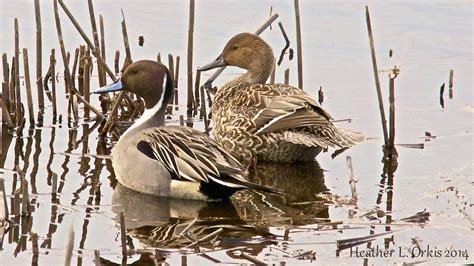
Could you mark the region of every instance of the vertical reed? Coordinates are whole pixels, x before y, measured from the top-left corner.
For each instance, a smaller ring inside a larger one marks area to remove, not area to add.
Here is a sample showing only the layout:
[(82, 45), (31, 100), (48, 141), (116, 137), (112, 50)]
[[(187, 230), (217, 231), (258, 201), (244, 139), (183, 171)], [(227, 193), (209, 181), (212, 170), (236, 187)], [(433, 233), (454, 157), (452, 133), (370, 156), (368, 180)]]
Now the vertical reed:
[(395, 98), (394, 94), (395, 80), (399, 73), (399, 69), (395, 66), (391, 71), (391, 72), (389, 76), (389, 126), (389, 156), (391, 157), (397, 154), (396, 153), (396, 152), (394, 144), (395, 134)]
[(120, 51), (118, 50), (116, 50), (114, 60), (114, 65), (115, 75), (118, 75), (120, 71), (119, 64), (120, 55)]
[(10, 67), (8, 63), (7, 55), (5, 52), (2, 56), (2, 60), (3, 78), (3, 82), (7, 85), (3, 87), (2, 88), (2, 92), (5, 100), (8, 107), (11, 108), (12, 99), (10, 95), (11, 95), (10, 81), (9, 77), (10, 71)]
[(157, 56), (157, 61), (158, 63), (162, 63), (161, 58), (161, 53), (158, 53)]
[[(91, 23), (91, 25), (93, 36), (94, 46), (96, 50), (95, 52), (99, 55), (100, 55), (100, 49), (99, 36), (97, 31), (97, 27), (94, 9), (93, 5), (92, 0), (88, 0), (88, 6)], [(106, 84), (105, 80), (105, 76), (103, 76), (102, 66), (98, 61), (98, 68), (99, 84), (100, 86), (104, 86)]]
[(15, 115), (17, 126), (19, 126), (21, 122), (21, 116), (22, 118), (21, 109), (21, 99), (20, 88), (19, 67), (19, 33), (18, 20), (16, 17), (14, 20), (15, 42), (14, 40), (15, 46), (14, 45), (15, 57), (15, 75), (14, 77), (15, 81), (16, 111)]
[[(102, 15), (99, 15), (99, 19), (100, 37), (100, 41), (101, 45), (100, 47), (101, 55), (104, 61), (106, 61), (105, 41), (105, 32), (103, 19)], [(106, 79), (106, 75), (104, 66), (101, 63), (99, 69), (102, 77), (103, 75), (104, 86), (107, 82)]]
[[(83, 65), (84, 63), (84, 97), (85, 101), (90, 102), (90, 74), (91, 70), (92, 62), (90, 55), (90, 51), (89, 48), (85, 54), (84, 59)], [(84, 117), (89, 119), (90, 115), (90, 110), (89, 106), (85, 106), (84, 109)], [(105, 75), (104, 78), (105, 80)]]
[(299, 0), (294, 0), (295, 13), (296, 23), (296, 31), (297, 45), (297, 49), (298, 79), (298, 87), (303, 90), (303, 79), (302, 58), (302, 47), (301, 32), (299, 4)]
[(453, 99), (453, 82), (454, 70), (451, 69), (449, 75), (449, 99)]
[(23, 51), (23, 53), (24, 75), (25, 79), (26, 90), (27, 98), (28, 111), (29, 115), (30, 128), (33, 128), (35, 124), (34, 113), (34, 109), (32, 99), (31, 84), (30, 80), (29, 67), (28, 56), (28, 52), (26, 48), (23, 48), (22, 53)]
[(209, 134), (209, 125), (206, 108), (205, 95), (203, 86), (200, 87), (201, 99), (201, 114), (204, 120), (205, 131), (208, 136)]
[[(173, 79), (175, 77), (174, 72), (174, 63), (173, 56), (170, 54), (168, 54), (168, 69), (170, 73), (170, 75)], [(171, 108), (167, 108), (171, 111), (169, 112), (170, 114), (172, 113), (172, 109), (173, 109), (171, 105)], [(174, 101), (174, 100), (172, 100), (171, 103), (172, 106)], [(175, 84), (174, 82), (173, 84)]]
[[(13, 127), (14, 129), (14, 125), (8, 109), (7, 106), (4, 101), (3, 95), (1, 95), (0, 98), (0, 107), (2, 111), (2, 116), (8, 127), (12, 129)], [(6, 83), (4, 82), (3, 82), (2, 85)]]
[(189, 12), (189, 16), (188, 39), (187, 62), (187, 113), (189, 117), (192, 113), (193, 103), (193, 75), (192, 71), (193, 65), (193, 40), (194, 26), (195, 4), (195, 0), (190, 0)]
[(125, 18), (123, 10), (121, 10), (122, 12), (122, 18), (123, 18), (121, 23), (122, 29), (123, 38), (126, 54), (125, 63), (124, 61), (124, 66), (121, 71), (125, 70), (126, 66), (127, 66), (132, 63), (131, 54), (129, 43), (128, 35)]
[(180, 60), (180, 56), (177, 56), (176, 59), (176, 66), (174, 76), (174, 84), (175, 88), (174, 93), (174, 98), (175, 110), (178, 110), (179, 107), (178, 106), (179, 104), (178, 99), (178, 88), (179, 72)]
[(318, 92), (318, 101), (321, 106), (324, 101), (324, 95), (323, 90), (321, 85), (320, 88)]
[(14, 56), (13, 55), (11, 63), (10, 80), (9, 86), (10, 90), (10, 93), (9, 98), (11, 111), (15, 113), (16, 115), (16, 89), (15, 91), (16, 76), (15, 71), (16, 73), (16, 60)]
[(270, 77), (270, 82), (268, 83), (272, 84), (275, 84), (276, 66), (275, 64), (274, 66)]
[(56, 87), (55, 68), (56, 61), (55, 56), (55, 49), (51, 49), (50, 61), (51, 79), (51, 87), (53, 98), (53, 108), (52, 106), (53, 112), (53, 121), (55, 122), (57, 115), (57, 102)]
[(385, 113), (383, 104), (383, 100), (381, 91), (377, 65), (375, 52), (374, 41), (372, 31), (368, 6), (366, 6), (366, 19), (368, 31), (369, 40), (371, 52), (372, 61), (373, 69), (375, 80), (376, 87), (378, 100), (379, 104), (379, 109), (380, 113), (385, 145), (388, 145), (388, 136)]
[(41, 112), (44, 110), (44, 95), (43, 91), (42, 72), (42, 33), (41, 18), (40, 5), (39, 0), (35, 0), (34, 4), (35, 10), (36, 32), (36, 82), (38, 98), (38, 106)]
[(75, 80), (77, 67), (79, 58), (80, 58), (79, 55), (80, 49), (78, 48), (76, 48), (75, 51), (73, 64), (71, 72), (71, 75), (72, 83), (75, 84)]
[(196, 71), (196, 76), (194, 88), (194, 98), (195, 96), (194, 103), (194, 111), (193, 115), (196, 115), (198, 110), (198, 106), (200, 102), (199, 98), (200, 92), (199, 87), (200, 89), (200, 85), (201, 71)]
[(285, 85), (289, 85), (289, 73), (290, 69), (288, 67), (284, 72), (284, 83)]

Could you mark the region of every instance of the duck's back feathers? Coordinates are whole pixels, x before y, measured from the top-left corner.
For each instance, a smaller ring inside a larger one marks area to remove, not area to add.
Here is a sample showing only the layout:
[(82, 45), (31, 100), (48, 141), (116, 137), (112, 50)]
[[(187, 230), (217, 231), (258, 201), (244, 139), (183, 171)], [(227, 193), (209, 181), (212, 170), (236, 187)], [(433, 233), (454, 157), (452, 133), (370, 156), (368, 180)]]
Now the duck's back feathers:
[[(317, 145), (324, 148), (331, 147), (343, 148), (352, 146), (365, 140), (365, 138), (361, 133), (353, 132), (348, 130), (336, 128), (331, 121), (332, 117), (309, 95), (300, 89), (288, 85), (278, 84), (251, 84), (243, 82), (236, 84), (231, 82), (223, 87), (234, 86), (233, 90), (239, 92), (239, 96), (234, 98), (235, 100), (230, 108), (235, 108), (236, 113), (244, 113), (240, 109), (246, 109), (245, 113), (252, 124), (250, 131), (258, 136), (262, 136), (266, 134), (271, 134), (277, 139), (284, 141), (311, 146)], [(213, 105), (217, 107), (217, 103)]]
[(183, 181), (201, 182), (201, 191), (219, 198), (229, 196), (238, 189), (243, 188), (251, 188), (271, 192), (276, 192), (270, 189), (247, 181), (244, 177), (245, 168), (238, 161), (222, 148), (213, 140), (206, 135), (194, 129), (188, 127), (174, 126), (166, 126), (147, 129), (143, 134), (141, 141), (138, 142), (137, 149), (149, 157), (156, 160), (164, 166), (170, 173), (173, 179)]

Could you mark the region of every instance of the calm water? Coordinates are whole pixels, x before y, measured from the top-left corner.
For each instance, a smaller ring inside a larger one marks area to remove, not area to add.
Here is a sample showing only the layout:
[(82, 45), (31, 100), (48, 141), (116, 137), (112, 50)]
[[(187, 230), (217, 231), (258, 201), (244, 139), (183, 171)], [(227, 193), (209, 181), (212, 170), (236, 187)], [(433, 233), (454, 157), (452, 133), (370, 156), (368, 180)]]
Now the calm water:
[[(325, 94), (324, 107), (337, 119), (353, 118), (351, 123), (342, 122), (337, 125), (366, 133), (370, 140), (332, 159), (329, 153), (320, 154), (315, 163), (290, 165), (259, 164), (251, 174), (254, 181), (284, 189), (289, 198), (248, 191), (239, 192), (229, 202), (209, 203), (160, 198), (139, 194), (117, 185), (109, 158), (112, 142), (99, 143), (93, 121), (86, 121), (75, 127), (64, 122), (53, 124), (50, 105), (46, 110), (44, 126), (9, 136), (3, 128), (0, 173), (4, 178), (9, 205), (14, 190), (19, 188), (18, 176), (13, 170), (17, 164), (28, 181), (33, 211), (30, 218), (9, 217), (17, 223), (3, 237), (0, 258), (7, 265), (26, 265), (37, 259), (41, 265), (63, 265), (67, 235), (71, 225), (74, 232), (73, 264), (89, 265), (93, 263), (95, 250), (99, 250), (102, 263), (123, 263), (117, 214), (124, 210), (130, 247), (162, 251), (155, 255), (130, 255), (125, 262), (166, 262), (172, 264), (208, 264), (217, 261), (225, 263), (251, 263), (240, 256), (241, 250), (263, 262), (297, 265), (308, 263), (345, 263), (428, 262), (433, 264), (451, 262), (472, 263), (474, 254), (473, 214), (474, 140), (474, 99), (472, 77), (472, 5), (471, 1), (419, 2), (369, 2), (379, 68), (384, 71), (398, 64), (402, 70), (396, 81), (397, 127), (396, 144), (424, 144), (424, 149), (398, 148), (399, 158), (394, 177), (383, 178), (382, 137), (365, 21), (364, 3), (348, 1), (302, 1), (300, 5), (303, 43), (304, 88), (314, 96), (321, 85)], [(181, 56), (180, 103), (185, 103), (186, 70), (185, 66), (188, 14), (188, 1), (104, 1), (94, 2), (96, 15), (103, 14), (105, 23), (107, 62), (113, 67), (113, 52), (119, 48), (123, 61), (124, 53), (120, 24), (122, 8), (125, 12), (133, 59), (155, 59), (158, 52)], [(254, 30), (264, 22), (272, 9), (277, 12), (291, 40), (291, 47), (296, 50), (293, 1), (199, 1), (196, 6), (194, 67), (205, 64), (219, 54), (227, 40), (236, 33)], [(0, 0), (0, 51), (8, 54), (10, 60), (13, 53), (13, 17), (19, 18), (21, 47), (29, 48), (31, 76), (35, 76), (34, 13), (32, 1)], [(50, 48), (56, 48), (58, 71), (62, 71), (51, 1), (41, 1), (43, 26), (43, 59), (49, 58)], [(391, 258), (352, 258), (342, 240), (375, 235), (373, 240), (358, 246), (361, 251), (371, 247), (397, 251)], [(224, 229), (216, 240), (201, 245), (202, 254), (183, 248), (190, 244), (188, 240), (169, 236), (178, 233), (194, 218), (200, 219), (189, 231), (198, 239), (220, 228)], [(83, 42), (61, 9), (60, 11), (67, 50), (71, 52)], [(85, 1), (67, 1), (68, 5), (88, 34), (91, 26)], [(265, 31), (261, 36), (270, 43), (277, 57), (285, 44), (276, 23), (271, 30)], [(348, 204), (351, 197), (345, 157), (351, 155), (357, 183), (358, 200), (356, 204)], [(439, 104), (439, 86), (448, 81), (449, 69), (454, 69), (454, 99), (448, 99), (446, 89), (444, 110)], [(296, 61), (286, 58), (276, 72), (276, 80), (282, 83), (284, 69), (290, 68), (290, 83), (296, 84)], [(407, 254), (418, 246), (421, 250), (432, 249), (441, 250), (443, 257), (432, 258), (427, 255), (400, 258), (398, 251)], [(65, 117), (67, 107), (61, 78), (58, 90), (61, 103), (58, 112)], [(431, 214), (424, 223), (403, 219), (425, 210)], [(215, 83), (219, 84), (242, 71), (230, 67)], [(59, 177), (57, 198), (51, 196), (51, 181), (54, 174)], [(444, 257), (445, 250), (469, 255), (469, 259)], [(38, 234), (39, 256), (34, 255), (31, 233)], [(388, 91), (387, 72), (381, 72), (383, 91)], [(138, 36), (145, 36), (144, 47), (138, 46)], [(424, 139), (427, 131), (437, 138)], [(49, 63), (43, 60), (44, 73)], [(392, 234), (376, 236), (389, 230)], [(176, 115), (169, 123), (177, 123)], [(98, 106), (98, 100), (94, 96), (93, 103)], [(185, 113), (183, 105), (178, 114)], [(392, 48), (393, 58), (388, 56)], [(200, 121), (195, 127), (202, 128)]]

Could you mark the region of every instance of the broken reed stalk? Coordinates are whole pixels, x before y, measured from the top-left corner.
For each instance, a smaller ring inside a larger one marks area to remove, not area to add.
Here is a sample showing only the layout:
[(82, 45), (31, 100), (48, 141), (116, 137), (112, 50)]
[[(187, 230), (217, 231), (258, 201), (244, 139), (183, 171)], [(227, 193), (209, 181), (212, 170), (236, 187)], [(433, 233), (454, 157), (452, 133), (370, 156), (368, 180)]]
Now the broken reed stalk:
[(121, 238), (122, 254), (124, 256), (126, 256), (127, 252), (126, 237), (126, 231), (124, 213), (122, 212), (120, 212), (120, 234)]
[[(74, 91), (74, 86), (72, 78), (70, 69), (69, 68), (69, 59), (67, 53), (65, 49), (64, 40), (62, 34), (61, 24), (59, 16), (58, 8), (57, 3), (58, 5), (58, 0), (54, 0), (54, 11), (55, 15), (56, 27), (61, 53), (63, 59), (65, 84), (66, 90), (69, 94), (70, 100), (72, 101), (74, 100), (73, 96), (74, 94), (73, 89)], [(74, 105), (72, 105), (74, 118), (76, 122), (79, 119), (77, 111)]]
[(388, 145), (388, 136), (385, 113), (384, 109), (382, 93), (381, 91), (377, 65), (375, 52), (374, 41), (372, 31), (369, 11), (368, 6), (365, 6), (366, 10), (366, 18), (368, 33), (369, 40), (371, 52), (372, 62), (376, 88), (379, 105), (379, 109), (380, 113), (385, 145)]
[(318, 101), (320, 105), (322, 105), (324, 101), (324, 93), (321, 85), (320, 88), (318, 92)]
[(179, 117), (180, 126), (184, 126), (184, 117), (185, 116), (181, 115)]
[(288, 67), (284, 72), (284, 83), (285, 85), (289, 85), (289, 73), (290, 69)]
[(299, 0), (294, 0), (295, 14), (296, 24), (296, 28), (297, 48), (297, 57), (298, 77), (298, 87), (303, 90), (303, 78), (302, 57), (302, 47), (301, 32), (300, 17)]
[(174, 100), (175, 110), (178, 110), (179, 101), (178, 88), (179, 72), (180, 60), (180, 56), (177, 56), (176, 59), (176, 65), (174, 75), (174, 84), (175, 88), (174, 93)]
[[(94, 9), (93, 5), (92, 0), (88, 0), (88, 6), (91, 23), (91, 25), (93, 36), (94, 45), (97, 54), (100, 54), (100, 49), (99, 36), (97, 31), (97, 27)], [(98, 68), (99, 84), (101, 87), (105, 85), (106, 84), (105, 77), (106, 76), (102, 76), (102, 72), (101, 69), (102, 67), (100, 63), (98, 63)]]
[(65, 258), (64, 265), (66, 266), (70, 266), (71, 264), (72, 254), (74, 247), (74, 235), (73, 224), (71, 223), (68, 234), (67, 239), (67, 243), (65, 253)]
[(270, 76), (270, 82), (268, 83), (273, 84), (275, 83), (276, 68), (276, 66), (274, 63), (273, 69)]
[[(226, 66), (222, 66), (224, 67), (221, 67), (214, 72), (203, 85), (205, 89), (209, 89), (212, 88), (212, 82), (225, 70)], [(255, 35), (259, 35), (276, 20), (279, 16), (276, 12), (275, 14), (270, 17), (264, 24), (255, 31)]]
[(395, 98), (394, 93), (395, 79), (398, 75), (400, 70), (396, 67), (394, 67), (391, 71), (390, 75), (389, 76), (389, 104), (390, 102), (389, 109), (389, 151), (390, 151), (389, 155), (392, 156), (396, 153), (394, 144), (395, 134)]
[(77, 83), (79, 94), (80, 92), (83, 96), (84, 94), (84, 63), (85, 51), (85, 47), (84, 45), (80, 45), (79, 59), (78, 76), (78, 83)]
[(237, 256), (247, 260), (251, 262), (256, 265), (268, 265), (268, 264), (256, 258), (245, 253), (241, 250), (240, 250), (234, 255), (238, 255)]
[[(99, 19), (100, 37), (100, 43), (101, 43), (100, 47), (101, 55), (104, 61), (106, 61), (105, 41), (105, 35), (104, 24), (102, 15), (99, 15)], [(106, 81), (105, 69), (104, 69), (103, 65), (100, 64), (98, 69), (99, 71), (99, 76), (102, 76), (104, 84), (103, 85), (99, 83), (100, 86), (105, 86), (107, 82)]]
[[(170, 73), (170, 75), (173, 79), (175, 77), (174, 72), (174, 62), (172, 54), (168, 54), (168, 69)], [(170, 110), (170, 112), (168, 113), (172, 114), (172, 110), (173, 110), (172, 106), (174, 102), (174, 100), (172, 100), (171, 103), (171, 107), (168, 106), (168, 110)], [(175, 87), (174, 84), (175, 84), (173, 80), (173, 87)], [(176, 93), (176, 90), (174, 90), (174, 93)]]
[(26, 90), (27, 98), (28, 111), (29, 115), (30, 128), (33, 128), (35, 124), (34, 111), (33, 103), (32, 98), (31, 86), (29, 70), (28, 53), (27, 49), (23, 47), (22, 53), (23, 51), (23, 55), (24, 73)]
[[(100, 64), (104, 67), (107, 73), (113, 81), (116, 81), (116, 78), (114, 74), (105, 62), (103, 58), (95, 51), (97, 51), (94, 46), (90, 39), (87, 36), (81, 27), (75, 19), (72, 14), (62, 0), (55, 0), (55, 4), (58, 1), (63, 10), (71, 21), (84, 40), (87, 44), (92, 53)], [(89, 104), (89, 108), (98, 116), (103, 119), (103, 115), (93, 107)], [(123, 94), (123, 92), (122, 92), (118, 95)], [(85, 103), (83, 104), (87, 104), (89, 103)]]
[(120, 71), (119, 67), (120, 51), (118, 50), (116, 50), (114, 60), (114, 66), (115, 74), (118, 75)]
[(10, 80), (9, 76), (10, 72), (10, 67), (8, 63), (7, 53), (4, 53), (2, 56), (3, 77), (3, 81), (6, 85), (4, 91), (2, 86), (2, 92), (5, 98), (6, 103), (8, 103), (7, 107), (11, 108), (12, 107), (13, 99), (15, 97), (10, 96), (12, 95), (13, 88), (10, 87)]
[(451, 69), (449, 75), (449, 99), (453, 99), (453, 82), (454, 70)]
[(285, 40), (285, 46), (282, 50), (277, 64), (279, 67), (282, 62), (284, 57), (284, 54), (285, 56), (287, 50), (290, 46), (290, 42), (285, 30), (284, 30), (283, 26), (281, 22), (278, 22), (279, 27)]
[(56, 87), (55, 68), (56, 61), (55, 56), (55, 49), (52, 49), (51, 52), (50, 59), (51, 83), (51, 87), (53, 99), (53, 121), (55, 121), (57, 116), (57, 100)]
[(209, 134), (209, 124), (207, 115), (205, 98), (204, 87), (202, 86), (200, 87), (201, 99), (201, 113), (203, 117), (204, 121), (205, 131), (208, 136)]
[(35, 10), (36, 32), (36, 82), (38, 98), (38, 106), (41, 112), (44, 110), (44, 95), (43, 91), (42, 72), (42, 33), (41, 18), (40, 5), (39, 0), (35, 0), (34, 4)]
[(183, 237), (189, 230), (198, 220), (197, 218), (194, 218), (179, 234), (178, 237)]
[[(1, 96), (0, 94), (0, 102), (2, 113), (2, 117), (3, 119), (6, 123), (9, 128), (12, 129), (14, 128), (13, 120), (12, 119), (9, 111), (7, 106), (4, 101), (3, 97), (3, 93)], [(5, 82), (2, 83), (5, 84)]]
[[(84, 88), (84, 97), (87, 102), (90, 102), (90, 73), (92, 62), (90, 55), (90, 50), (86, 50), (88, 51), (85, 53), (84, 62), (83, 60), (84, 72), (84, 84), (83, 90)], [(90, 109), (87, 105), (84, 108), (84, 117), (89, 119), (90, 115)]]
[(352, 160), (351, 156), (347, 156), (346, 158), (347, 168), (348, 168), (349, 182), (351, 190), (352, 200), (355, 203), (357, 200), (356, 183), (358, 182), (358, 178), (354, 177), (353, 171)]
[(193, 74), (192, 70), (193, 66), (193, 40), (194, 26), (195, 4), (195, 0), (190, 0), (189, 13), (189, 19), (188, 36), (187, 59), (187, 115), (191, 117), (193, 106)]
[(123, 18), (121, 23), (122, 29), (123, 38), (126, 54), (125, 62), (124, 63), (124, 68), (121, 70), (124, 70), (132, 61), (131, 53), (129, 43), (128, 34), (126, 24), (126, 22), (123, 10), (121, 10), (122, 14), (122, 18)]
[(199, 98), (200, 92), (200, 85), (201, 71), (196, 71), (196, 75), (194, 87), (194, 110), (193, 114), (194, 116), (196, 115), (198, 110), (198, 106), (200, 102)]
[(71, 72), (71, 77), (73, 84), (75, 84), (75, 80), (77, 67), (79, 58), (79, 48), (76, 48), (75, 51), (73, 64)]
[(203, 237), (192, 243), (185, 247), (186, 248), (190, 248), (202, 243), (206, 243), (205, 242), (210, 240), (222, 232), (223, 230), (224, 229), (220, 228)]
[(440, 98), (440, 104), (443, 109), (444, 107), (444, 96), (445, 84), (444, 82), (440, 88), (440, 95), (439, 100)]
[(19, 69), (19, 33), (18, 20), (16, 17), (14, 20), (14, 27), (15, 35), (14, 33), (15, 42), (14, 40), (15, 46), (14, 45), (15, 56), (15, 60), (14, 58), (15, 66), (15, 77), (14, 75), (15, 84), (16, 108), (15, 117), (17, 125), (18, 127), (20, 124), (22, 119), (21, 102), (20, 86)]

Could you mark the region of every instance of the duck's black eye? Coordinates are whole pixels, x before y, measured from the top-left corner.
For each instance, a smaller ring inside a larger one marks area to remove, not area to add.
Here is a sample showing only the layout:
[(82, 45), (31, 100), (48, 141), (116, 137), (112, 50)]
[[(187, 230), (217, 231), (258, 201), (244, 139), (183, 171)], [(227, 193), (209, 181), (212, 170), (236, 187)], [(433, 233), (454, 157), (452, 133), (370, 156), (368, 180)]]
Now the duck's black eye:
[(234, 49), (232, 50), (237, 50), (239, 48), (238, 45), (234, 45), (232, 48)]
[(134, 68), (131, 72), (134, 74), (138, 73), (139, 72), (135, 69)]

